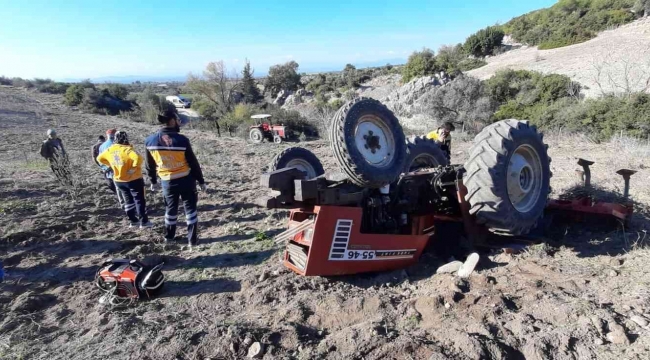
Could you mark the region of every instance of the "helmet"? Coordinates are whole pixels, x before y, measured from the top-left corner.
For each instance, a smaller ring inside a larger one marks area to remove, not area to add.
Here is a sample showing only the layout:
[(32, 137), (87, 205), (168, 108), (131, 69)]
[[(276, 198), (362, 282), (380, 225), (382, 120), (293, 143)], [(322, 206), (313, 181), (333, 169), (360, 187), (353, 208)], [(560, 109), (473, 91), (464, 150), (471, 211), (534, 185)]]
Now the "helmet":
[(56, 130), (52, 129), (48, 129), (47, 132), (47, 136), (55, 136), (57, 135)]

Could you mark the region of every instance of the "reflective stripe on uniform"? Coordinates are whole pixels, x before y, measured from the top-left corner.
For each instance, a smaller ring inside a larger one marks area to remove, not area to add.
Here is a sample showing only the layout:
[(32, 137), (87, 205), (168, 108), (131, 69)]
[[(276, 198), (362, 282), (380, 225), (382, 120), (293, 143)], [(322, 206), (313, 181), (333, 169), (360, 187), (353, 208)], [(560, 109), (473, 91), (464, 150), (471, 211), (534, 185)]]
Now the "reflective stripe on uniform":
[(174, 150), (185, 151), (186, 149), (186, 147), (167, 147), (155, 146), (151, 146), (146, 148), (149, 150)]

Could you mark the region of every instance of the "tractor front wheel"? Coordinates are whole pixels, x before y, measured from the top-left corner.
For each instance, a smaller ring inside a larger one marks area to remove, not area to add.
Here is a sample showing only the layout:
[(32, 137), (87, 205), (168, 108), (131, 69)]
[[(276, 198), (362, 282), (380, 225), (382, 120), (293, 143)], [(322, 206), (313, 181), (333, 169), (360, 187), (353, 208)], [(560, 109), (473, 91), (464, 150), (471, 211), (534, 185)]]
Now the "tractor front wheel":
[(263, 140), (263, 135), (262, 131), (258, 128), (254, 128), (249, 131), (249, 136), (250, 140), (254, 143), (261, 143)]
[(393, 112), (376, 100), (365, 98), (359, 98), (349, 102), (339, 109), (332, 119), (330, 137), (330, 143), (336, 159), (341, 167), (352, 183), (362, 187), (373, 188), (379, 188), (391, 183), (402, 173), (407, 154), (405, 138), (402, 128)]
[(423, 137), (418, 137), (414, 136), (407, 140), (407, 147), (408, 153), (405, 165), (404, 172), (409, 172), (416, 171), (423, 168), (429, 168), (447, 165), (449, 164), (445, 153), (434, 140)]
[(274, 143), (278, 144), (282, 143), (282, 138), (278, 135), (274, 135), (273, 142), (274, 140)]
[(305, 173), (308, 179), (312, 179), (324, 174), (324, 169), (322, 164), (315, 154), (305, 148), (297, 147), (290, 147), (281, 152), (274, 157), (269, 166), (269, 171), (273, 171), (285, 168), (293, 167)]

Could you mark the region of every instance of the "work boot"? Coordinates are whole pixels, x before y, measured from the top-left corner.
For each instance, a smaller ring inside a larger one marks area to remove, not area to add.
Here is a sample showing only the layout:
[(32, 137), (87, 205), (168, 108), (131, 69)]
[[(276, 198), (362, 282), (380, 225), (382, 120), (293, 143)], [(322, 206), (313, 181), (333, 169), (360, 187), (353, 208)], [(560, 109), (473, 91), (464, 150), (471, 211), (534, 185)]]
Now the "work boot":
[(153, 224), (149, 221), (147, 221), (147, 222), (140, 225), (140, 229), (151, 228), (153, 227)]

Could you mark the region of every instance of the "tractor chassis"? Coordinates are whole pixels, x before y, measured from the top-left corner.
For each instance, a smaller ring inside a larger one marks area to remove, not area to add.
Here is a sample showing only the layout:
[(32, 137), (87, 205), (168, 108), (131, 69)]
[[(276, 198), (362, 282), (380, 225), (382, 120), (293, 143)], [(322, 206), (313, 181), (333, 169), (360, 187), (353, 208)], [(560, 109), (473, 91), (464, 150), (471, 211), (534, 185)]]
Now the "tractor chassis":
[[(307, 179), (304, 173), (294, 168), (285, 168), (263, 174), (260, 185), (272, 191), (270, 195), (259, 200), (259, 205), (269, 208), (291, 209), (287, 230), (276, 236), (275, 242), (285, 246), (282, 258), (285, 266), (298, 274), (308, 276), (328, 276), (392, 270), (413, 266), (436, 233), (436, 227), (444, 223), (462, 224), (463, 232), (457, 239), (436, 239), (456, 242), (466, 239), (469, 248), (490, 242), (494, 235), (476, 221), (469, 211), (469, 204), (464, 200), (467, 192), (462, 180), (463, 166), (445, 166), (442, 171), (431, 169), (402, 175), (398, 182), (411, 180), (411, 186), (418, 187), (418, 181), (437, 189), (436, 195), (415, 193), (420, 202), (423, 198), (433, 197), (423, 208), (422, 203), (399, 204), (400, 211), (406, 214), (401, 216), (408, 219), (387, 230), (377, 228), (377, 223), (367, 220), (366, 215), (374, 213), (373, 204), (388, 196), (380, 194), (378, 189), (365, 189), (344, 181), (335, 181), (322, 177)], [(612, 203), (595, 202), (590, 199), (579, 199), (572, 201), (551, 200), (547, 207), (547, 213), (560, 213), (579, 220), (594, 216), (603, 216), (626, 222), (632, 213), (632, 206)], [(508, 237), (510, 242), (516, 242), (516, 237)]]

